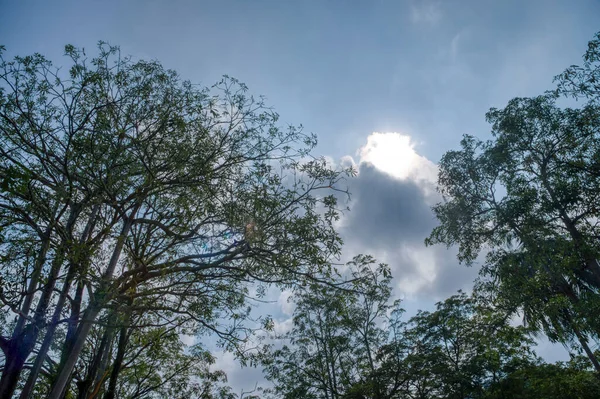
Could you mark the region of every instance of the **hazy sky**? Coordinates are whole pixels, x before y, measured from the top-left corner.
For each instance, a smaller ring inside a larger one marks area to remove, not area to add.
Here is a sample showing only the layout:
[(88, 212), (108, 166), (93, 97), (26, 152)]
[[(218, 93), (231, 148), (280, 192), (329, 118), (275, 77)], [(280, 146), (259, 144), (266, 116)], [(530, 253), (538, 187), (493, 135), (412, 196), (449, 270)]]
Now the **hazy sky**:
[[(503, 107), (511, 97), (536, 95), (552, 87), (552, 78), (566, 67), (580, 61), (588, 40), (600, 29), (600, 0), (457, 1), (402, 0), (390, 1), (113, 1), (0, 1), (0, 44), (6, 45), (8, 57), (40, 52), (60, 64), (65, 43), (92, 49), (99, 39), (120, 45), (123, 53), (139, 58), (155, 58), (193, 82), (211, 85), (225, 73), (246, 83), (253, 94), (263, 94), (280, 115), (282, 123), (301, 124), (320, 138), (318, 153), (330, 157), (334, 163), (354, 163), (361, 173), (348, 184), (353, 193), (352, 212), (345, 216), (339, 226), (347, 244), (346, 253), (368, 252), (389, 263), (394, 270), (396, 294), (405, 297), (408, 310), (429, 306), (460, 288), (468, 288), (477, 271), (457, 265), (452, 249), (424, 248), (422, 241), (436, 223), (428, 207), (437, 200), (433, 184), (437, 162), (444, 152), (457, 146), (463, 133), (484, 137), (490, 132), (483, 115), (491, 107)], [(230, 381), (236, 387), (252, 385), (260, 373), (237, 370), (229, 356), (219, 361), (230, 373)], [(275, 312), (279, 328), (289, 325), (289, 307), (283, 294)], [(545, 347), (540, 351), (551, 359), (566, 354), (561, 348)]]

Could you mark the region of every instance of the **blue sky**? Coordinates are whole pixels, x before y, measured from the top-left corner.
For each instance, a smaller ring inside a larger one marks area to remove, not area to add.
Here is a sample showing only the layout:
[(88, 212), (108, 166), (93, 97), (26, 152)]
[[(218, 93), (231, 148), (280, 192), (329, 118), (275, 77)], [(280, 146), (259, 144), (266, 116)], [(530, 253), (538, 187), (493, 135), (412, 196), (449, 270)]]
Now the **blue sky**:
[(248, 84), (252, 92), (264, 94), (281, 114), (283, 122), (300, 123), (320, 136), (320, 151), (336, 157), (354, 153), (371, 131), (403, 131), (415, 138), (420, 153), (435, 161), (465, 133), (486, 134), (484, 113), (491, 106), (502, 106), (510, 97), (535, 94), (549, 87), (552, 77), (568, 65), (578, 62), (587, 42), (600, 26), (600, 4), (597, 0), (459, 1), (218, 1), (69, 1), (0, 1), (0, 41), (7, 46), (9, 54), (38, 51), (58, 61), (65, 43), (91, 48), (101, 39), (120, 45), (125, 53), (141, 58), (155, 58), (194, 81), (211, 84), (224, 74), (229, 74)]
[[(211, 85), (225, 73), (246, 83), (253, 94), (263, 94), (280, 115), (282, 123), (303, 124), (306, 130), (317, 134), (320, 142), (316, 152), (330, 157), (335, 162), (354, 162), (360, 169), (359, 177), (349, 185), (354, 192), (353, 211), (339, 226), (347, 244), (347, 253), (368, 252), (390, 263), (395, 274), (396, 294), (407, 297), (406, 306), (410, 310), (429, 306), (458, 289), (470, 286), (475, 271), (456, 264), (453, 250), (423, 247), (423, 239), (434, 222), (427, 206), (436, 200), (432, 193), (431, 170), (444, 152), (457, 146), (463, 133), (486, 137), (489, 131), (483, 115), (491, 107), (503, 107), (511, 97), (536, 95), (552, 87), (552, 78), (566, 67), (579, 62), (589, 40), (600, 27), (600, 2), (596, 0), (460, 1), (407, 0), (385, 1), (98, 1), (0, 1), (0, 44), (6, 45), (8, 57), (40, 52), (60, 65), (65, 43), (92, 49), (99, 39), (121, 46), (122, 52), (138, 58), (155, 58), (193, 82)], [(231, 361), (224, 365), (235, 381), (250, 381), (259, 374), (241, 374)], [(565, 355), (561, 348), (545, 346), (542, 352), (551, 359)], [(281, 302), (277, 321), (283, 326), (289, 317)], [(411, 139), (406, 140), (397, 135), (371, 135), (375, 132), (397, 132)]]

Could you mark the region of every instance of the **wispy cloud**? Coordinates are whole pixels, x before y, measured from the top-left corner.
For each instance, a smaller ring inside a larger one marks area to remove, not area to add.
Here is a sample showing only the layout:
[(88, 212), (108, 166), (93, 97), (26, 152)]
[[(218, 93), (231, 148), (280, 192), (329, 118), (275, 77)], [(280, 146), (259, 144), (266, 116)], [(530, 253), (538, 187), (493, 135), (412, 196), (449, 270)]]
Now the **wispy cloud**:
[(452, 39), (450, 45), (450, 56), (453, 62), (454, 61), (455, 61), (459, 52), (459, 48), (461, 40), (461, 38), (463, 34), (462, 32), (458, 32)]
[(440, 3), (436, 1), (424, 0), (414, 0), (410, 7), (410, 17), (412, 22), (416, 24), (427, 23), (425, 24), (435, 25), (441, 20), (442, 16), (442, 12), (441, 8)]

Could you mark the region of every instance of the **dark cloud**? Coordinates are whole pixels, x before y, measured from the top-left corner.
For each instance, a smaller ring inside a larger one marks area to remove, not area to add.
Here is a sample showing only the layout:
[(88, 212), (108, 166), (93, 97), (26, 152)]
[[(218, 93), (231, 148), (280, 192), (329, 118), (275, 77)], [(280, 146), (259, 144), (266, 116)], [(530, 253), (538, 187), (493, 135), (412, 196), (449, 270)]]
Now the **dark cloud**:
[(477, 269), (459, 265), (456, 259), (456, 251), (442, 246), (425, 247), (424, 240), (435, 226), (437, 222), (431, 208), (431, 198), (426, 194), (429, 187), (423, 187), (424, 182), (407, 179), (397, 179), (379, 170), (366, 162), (359, 165), (359, 175), (350, 181), (349, 187), (352, 194), (351, 211), (344, 216), (343, 226), (340, 230), (346, 244), (346, 250), (352, 253), (368, 253), (389, 264), (392, 269), (395, 281), (401, 290), (408, 291), (419, 297), (441, 300), (460, 289), (469, 289), (477, 273)]
[(350, 236), (353, 240), (358, 240), (365, 246), (373, 248), (391, 248), (404, 242), (422, 242), (434, 226), (436, 222), (428, 204), (422, 188), (415, 182), (411, 180), (400, 180), (380, 171), (371, 165), (364, 163), (359, 167), (359, 175), (350, 182), (350, 190), (352, 194), (351, 211), (348, 215), (347, 226), (343, 233)]

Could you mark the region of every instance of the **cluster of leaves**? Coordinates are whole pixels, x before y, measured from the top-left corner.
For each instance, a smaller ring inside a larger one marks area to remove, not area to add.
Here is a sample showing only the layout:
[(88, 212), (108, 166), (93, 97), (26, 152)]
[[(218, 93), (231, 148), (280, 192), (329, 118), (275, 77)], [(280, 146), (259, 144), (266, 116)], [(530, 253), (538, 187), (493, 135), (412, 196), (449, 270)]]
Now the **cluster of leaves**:
[[(333, 290), (313, 285), (297, 291), (296, 306), (293, 321), (293, 328), (282, 338), (289, 343), (274, 351), (269, 359), (265, 370), (268, 378), (277, 382), (276, 393), (284, 397), (296, 398), (339, 397), (352, 386), (373, 384), (371, 377), (376, 373), (377, 351), (388, 340), (387, 334), (378, 326), (395, 307), (388, 305), (390, 294), (389, 284), (391, 277), (388, 267), (384, 264), (376, 265), (373, 259), (367, 256), (359, 256), (347, 265), (351, 283), (343, 287)], [(377, 382), (374, 387), (381, 386)]]
[(526, 365), (513, 371), (500, 381), (496, 382), (488, 388), (488, 398), (492, 399), (507, 398), (513, 398), (532, 399), (537, 398), (558, 399), (565, 398), (592, 399), (600, 396), (600, 380), (595, 372), (589, 371), (589, 359), (577, 356), (573, 356), (569, 362), (558, 362), (554, 364), (541, 363), (539, 362)]

